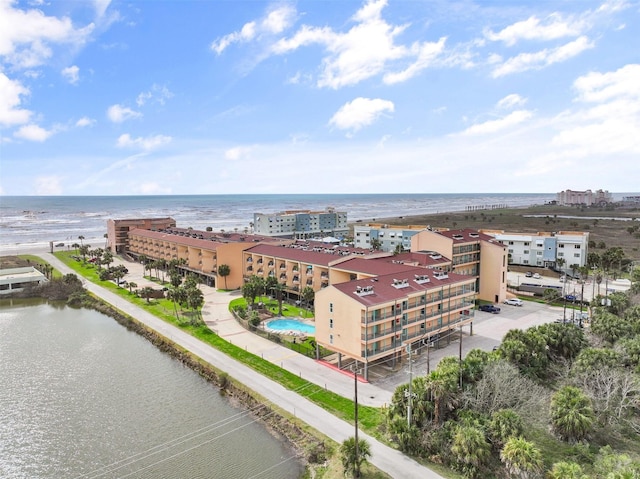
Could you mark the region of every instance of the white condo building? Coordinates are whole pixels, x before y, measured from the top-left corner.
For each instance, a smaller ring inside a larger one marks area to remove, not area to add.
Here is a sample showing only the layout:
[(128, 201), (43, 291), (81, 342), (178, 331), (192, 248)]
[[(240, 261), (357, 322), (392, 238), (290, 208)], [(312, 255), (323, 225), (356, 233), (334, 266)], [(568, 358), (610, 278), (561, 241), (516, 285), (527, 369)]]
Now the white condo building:
[(294, 210), (269, 214), (261, 213), (254, 213), (253, 227), (254, 233), (260, 235), (304, 239), (330, 235), (337, 236), (345, 236), (348, 232), (347, 213), (335, 211), (332, 207), (324, 211)]
[(570, 270), (573, 265), (584, 266), (587, 260), (589, 237), (589, 232), (541, 232), (525, 234), (492, 230), (481, 230), (481, 232), (494, 237), (508, 248), (509, 264), (528, 265), (539, 267), (557, 267), (559, 260), (565, 260), (561, 269)]

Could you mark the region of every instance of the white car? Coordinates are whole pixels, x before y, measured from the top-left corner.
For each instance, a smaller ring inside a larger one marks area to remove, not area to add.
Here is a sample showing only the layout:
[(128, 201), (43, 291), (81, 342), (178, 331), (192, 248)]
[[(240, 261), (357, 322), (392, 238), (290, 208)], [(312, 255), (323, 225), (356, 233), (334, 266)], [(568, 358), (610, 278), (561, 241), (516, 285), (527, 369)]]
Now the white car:
[(539, 273), (535, 273), (533, 276), (534, 279), (541, 279), (541, 275)]
[(523, 301), (517, 298), (509, 298), (511, 299), (506, 299), (504, 302), (504, 304), (516, 306), (523, 306)]

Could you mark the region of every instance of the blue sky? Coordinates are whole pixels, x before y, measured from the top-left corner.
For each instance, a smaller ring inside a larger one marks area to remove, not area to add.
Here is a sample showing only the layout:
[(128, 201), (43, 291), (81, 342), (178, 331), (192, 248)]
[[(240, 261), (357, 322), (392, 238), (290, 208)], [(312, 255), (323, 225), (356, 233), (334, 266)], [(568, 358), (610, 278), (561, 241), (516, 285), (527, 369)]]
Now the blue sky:
[(623, 192), (640, 191), (640, 4), (636, 1), (381, 1), (135, 1), (22, 1), (0, 0), (0, 195), (128, 195), (149, 194), (547, 192), (586, 188)]

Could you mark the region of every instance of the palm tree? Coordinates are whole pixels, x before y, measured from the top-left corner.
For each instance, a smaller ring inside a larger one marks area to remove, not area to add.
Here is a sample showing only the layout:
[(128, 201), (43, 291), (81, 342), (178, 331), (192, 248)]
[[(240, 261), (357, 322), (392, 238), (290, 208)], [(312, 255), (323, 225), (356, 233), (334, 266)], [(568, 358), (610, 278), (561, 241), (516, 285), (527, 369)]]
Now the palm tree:
[(138, 287), (137, 283), (133, 282), (129, 282), (128, 284), (129, 292), (132, 293), (132, 290)]
[(314, 300), (315, 292), (312, 287), (308, 286), (307, 286), (301, 291), (301, 296), (307, 307), (306, 309), (310, 310), (311, 304)]
[(562, 439), (571, 442), (579, 441), (587, 436), (591, 430), (595, 421), (595, 415), (591, 404), (591, 400), (578, 388), (571, 386), (565, 386), (553, 395), (550, 407), (552, 427)]
[(541, 451), (532, 443), (520, 437), (512, 437), (507, 441), (500, 454), (500, 459), (505, 465), (510, 477), (524, 479), (532, 479), (540, 476), (543, 469), (543, 461)]
[(490, 456), (490, 447), (485, 437), (484, 433), (480, 428), (472, 426), (458, 426), (453, 437), (451, 451), (454, 456), (462, 465), (463, 471), (472, 477), (476, 476), (480, 469), (485, 463)]
[(584, 474), (580, 465), (576, 463), (570, 462), (565, 462), (564, 461), (553, 464), (552, 469), (548, 474), (548, 479), (589, 479), (587, 475)]
[(82, 235), (78, 236), (79, 241), (80, 239), (80, 243), (81, 247), (83, 244), (83, 240), (86, 238)]
[(230, 273), (230, 266), (226, 264), (223, 264), (218, 267), (218, 275), (224, 278), (225, 284), (225, 291), (227, 288), (227, 282), (226, 278)]
[(341, 458), (344, 472), (351, 472), (354, 478), (359, 478), (361, 466), (371, 455), (370, 446), (368, 442), (363, 439), (359, 439), (356, 446), (356, 441), (354, 437), (350, 437), (344, 441), (340, 447)]
[(283, 315), (282, 308), (283, 297), (283, 293), (285, 289), (285, 285), (281, 283), (276, 282), (274, 286), (273, 287), (273, 291), (278, 302), (278, 315), (281, 316)]

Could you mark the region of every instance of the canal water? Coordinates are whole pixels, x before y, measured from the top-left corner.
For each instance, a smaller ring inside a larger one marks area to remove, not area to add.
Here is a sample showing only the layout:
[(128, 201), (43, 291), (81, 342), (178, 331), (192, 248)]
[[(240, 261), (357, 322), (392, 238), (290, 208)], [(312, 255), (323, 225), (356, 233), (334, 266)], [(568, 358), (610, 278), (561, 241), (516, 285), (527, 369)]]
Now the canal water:
[(291, 449), (271, 435), (262, 424), (254, 421), (246, 410), (234, 407), (216, 388), (145, 340), (98, 312), (74, 309), (33, 301), (0, 300), (0, 477), (8, 479), (60, 479), (147, 478), (159, 479), (232, 478), (291, 479), (300, 477), (303, 469)]

